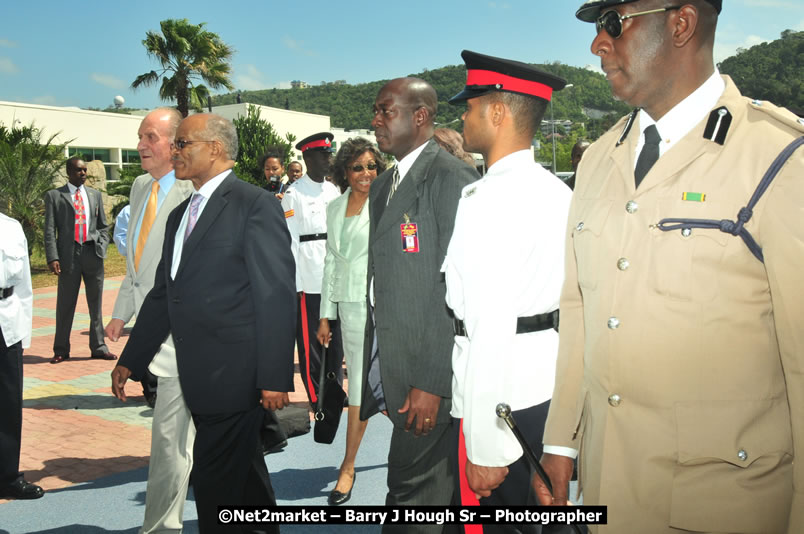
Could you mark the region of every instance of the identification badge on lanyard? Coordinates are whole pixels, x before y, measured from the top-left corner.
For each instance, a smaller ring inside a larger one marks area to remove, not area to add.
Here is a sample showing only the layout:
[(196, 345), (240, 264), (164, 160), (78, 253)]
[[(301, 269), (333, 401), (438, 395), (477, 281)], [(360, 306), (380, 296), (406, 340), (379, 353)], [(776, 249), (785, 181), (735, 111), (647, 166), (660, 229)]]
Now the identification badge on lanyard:
[(418, 227), (416, 223), (411, 222), (407, 214), (404, 214), (405, 223), (400, 224), (402, 245), (402, 251), (406, 253), (418, 253), (419, 251)]

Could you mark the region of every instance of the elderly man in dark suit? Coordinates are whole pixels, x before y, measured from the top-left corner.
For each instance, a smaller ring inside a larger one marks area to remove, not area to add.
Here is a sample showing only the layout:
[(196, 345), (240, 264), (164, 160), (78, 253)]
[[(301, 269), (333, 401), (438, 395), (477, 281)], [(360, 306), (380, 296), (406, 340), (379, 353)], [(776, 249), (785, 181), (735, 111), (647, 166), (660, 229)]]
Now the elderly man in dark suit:
[(176, 179), (192, 181), (195, 193), (172, 212), (167, 220), (162, 259), (157, 269), (154, 286), (144, 301), (130, 339), (112, 376), (113, 394), (125, 401), (124, 384), (129, 377), (140, 379), (168, 333), (173, 337), (181, 387), (196, 427), (192, 480), (201, 532), (231, 531), (217, 524), (216, 505), (276, 505), (258, 434), (265, 409), (276, 410), (288, 405), (288, 391), (293, 390), (293, 329), (295, 322), (295, 268), (290, 247), (290, 239), (279, 202), (272, 194), (239, 180), (232, 171), (238, 148), (237, 134), (231, 122), (216, 115), (197, 114), (183, 120), (175, 137), (173, 156)]
[(71, 157), (66, 164), (68, 183), (61, 187), (50, 191), (45, 196), (45, 223), (44, 236), (46, 257), (49, 269), (58, 277), (56, 324), (52, 363), (60, 363), (70, 358), (70, 336), (80, 285), (83, 277), (90, 318), (89, 339), (92, 358), (115, 360), (116, 356), (110, 353), (104, 341), (102, 318), (102, 298), (104, 275), (104, 260), (109, 239), (108, 228), (101, 193), (84, 185), (87, 174), (87, 165), (80, 157)]
[[(452, 232), (458, 202), (462, 188), (479, 177), (473, 169), (445, 151), (432, 139), (437, 102), (436, 92), (427, 82), (414, 78), (399, 78), (387, 83), (376, 97), (373, 122), (379, 149), (395, 156), (399, 163), (374, 180), (370, 193), (370, 226), (368, 276), (374, 319), (368, 321), (364, 370), (365, 387), (361, 413), (363, 419), (382, 409), (394, 423), (388, 462), (388, 505), (450, 505), (453, 491), (450, 457), (453, 449), (450, 417), (452, 328), (452, 321), (444, 301), (445, 289), (444, 277), (440, 270)], [(406, 532), (437, 532), (441, 527), (429, 525), (407, 525), (399, 528)], [(394, 527), (385, 526), (384, 531), (391, 531)]]

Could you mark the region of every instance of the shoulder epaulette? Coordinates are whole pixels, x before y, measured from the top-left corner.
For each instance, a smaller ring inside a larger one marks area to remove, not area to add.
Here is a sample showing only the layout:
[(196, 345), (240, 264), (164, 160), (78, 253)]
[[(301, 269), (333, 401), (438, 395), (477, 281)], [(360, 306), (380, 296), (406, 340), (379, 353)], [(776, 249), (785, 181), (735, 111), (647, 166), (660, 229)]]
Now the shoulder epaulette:
[(792, 112), (785, 108), (777, 106), (771, 102), (754, 99), (750, 101), (750, 107), (753, 109), (768, 115), (775, 120), (797, 131), (804, 133), (804, 118), (798, 117)]
[(639, 111), (639, 108), (633, 110), (627, 119), (620, 136), (616, 145), (617, 146), (621, 145), (625, 140), (629, 133), (635, 121)]
[(703, 135), (703, 137), (718, 144), (723, 145), (732, 121), (732, 115), (725, 106), (721, 106), (710, 113)]

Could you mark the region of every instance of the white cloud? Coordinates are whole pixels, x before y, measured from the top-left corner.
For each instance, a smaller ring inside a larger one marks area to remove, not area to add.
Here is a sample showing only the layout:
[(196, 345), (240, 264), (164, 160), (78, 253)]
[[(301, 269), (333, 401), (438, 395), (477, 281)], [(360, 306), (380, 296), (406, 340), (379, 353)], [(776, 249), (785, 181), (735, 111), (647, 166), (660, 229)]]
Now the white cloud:
[(291, 82), (292, 81), (280, 81), (277, 88), (280, 89), (289, 89), (292, 87)]
[(264, 76), (262, 72), (253, 65), (248, 64), (243, 67), (244, 73), (235, 75), (235, 84), (239, 89), (250, 90), (256, 90), (265, 89), (268, 85), (264, 80)]
[(103, 86), (115, 89), (121, 89), (126, 87), (126, 83), (121, 80), (115, 76), (109, 74), (97, 73), (92, 73), (90, 77), (93, 81)]
[(16, 42), (6, 39), (0, 38), (0, 47), (15, 48), (18, 46)]
[(716, 42), (713, 51), (714, 58), (716, 63), (720, 62), (736, 54), (739, 48), (746, 49), (762, 43), (770, 42), (772, 40), (755, 35), (747, 35), (742, 41), (736, 42), (732, 41), (724, 42)]
[(282, 36), (282, 42), (286, 48), (297, 51), (305, 55), (310, 56), (317, 56), (317, 54), (313, 51), (306, 49), (303, 41), (298, 41), (288, 36)]
[(15, 74), (19, 70), (12, 60), (8, 58), (4, 57), (0, 57), (0, 74)]

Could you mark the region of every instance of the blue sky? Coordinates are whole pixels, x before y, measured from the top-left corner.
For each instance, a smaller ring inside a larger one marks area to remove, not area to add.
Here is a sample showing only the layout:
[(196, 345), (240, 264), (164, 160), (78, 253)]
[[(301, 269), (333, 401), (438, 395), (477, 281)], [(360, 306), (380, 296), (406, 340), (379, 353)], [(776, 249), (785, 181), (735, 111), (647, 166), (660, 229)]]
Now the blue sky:
[[(313, 84), (341, 79), (354, 83), (386, 79), (462, 62), (459, 51), (465, 49), (531, 62), (560, 62), (574, 66), (599, 65), (588, 49), (595, 28), (574, 19), (574, 12), (583, 0), (497, 0), (493, 1), (415, 0), (394, 3), (356, 0), (291, 2), (274, 0), (213, 2), (206, 0), (176, 1), (86, 1), (67, 3), (45, 0), (6, 1), (0, 21), (0, 100), (63, 106), (107, 107), (116, 95), (122, 95), (129, 107), (154, 107), (160, 104), (156, 86), (132, 91), (129, 85), (137, 75), (158, 67), (146, 55), (141, 42), (147, 30), (158, 30), (160, 19), (187, 18), (194, 23), (206, 22), (208, 27), (235, 48), (232, 79), (238, 88), (247, 90), (289, 86), (290, 80), (301, 79)], [(715, 60), (722, 60), (741, 48), (778, 38), (783, 29), (804, 30), (804, 3), (799, 0), (725, 0), (716, 39)]]

